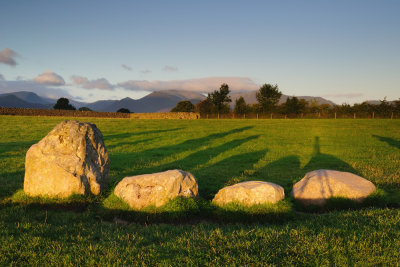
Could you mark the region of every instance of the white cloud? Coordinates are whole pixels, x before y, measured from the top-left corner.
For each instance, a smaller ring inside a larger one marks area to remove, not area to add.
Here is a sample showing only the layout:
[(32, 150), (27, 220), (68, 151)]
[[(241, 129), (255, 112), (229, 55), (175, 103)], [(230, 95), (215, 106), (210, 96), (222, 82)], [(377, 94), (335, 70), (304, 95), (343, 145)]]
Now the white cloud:
[(166, 65), (163, 69), (165, 71), (173, 72), (174, 71), (178, 71), (178, 68), (176, 67)]
[(126, 65), (127, 64), (122, 64), (121, 67), (129, 71), (132, 71), (132, 68), (131, 67)]
[(100, 78), (95, 80), (89, 80), (88, 78), (80, 76), (71, 76), (71, 80), (72, 80), (74, 84), (86, 89), (94, 89), (109, 90), (113, 90), (114, 88), (114, 86), (108, 82), (108, 80), (104, 78)]
[(51, 71), (44, 71), (43, 73), (37, 76), (34, 80), (35, 82), (40, 84), (56, 86), (65, 85), (65, 82), (63, 78), (59, 75)]
[(181, 90), (185, 90), (201, 92), (208, 92), (219, 89), (222, 83), (227, 83), (232, 91), (246, 91), (255, 90), (260, 87), (251, 79), (246, 77), (209, 77), (205, 78), (182, 80), (162, 81), (132, 80), (121, 83), (116, 85), (127, 90), (133, 90), (137, 91), (141, 90), (148, 91), (167, 90), (172, 89)]
[(14, 51), (8, 48), (4, 48), (4, 50), (2, 51), (0, 51), (0, 63), (1, 63), (13, 66), (17, 65), (15, 58), (18, 57), (18, 54)]

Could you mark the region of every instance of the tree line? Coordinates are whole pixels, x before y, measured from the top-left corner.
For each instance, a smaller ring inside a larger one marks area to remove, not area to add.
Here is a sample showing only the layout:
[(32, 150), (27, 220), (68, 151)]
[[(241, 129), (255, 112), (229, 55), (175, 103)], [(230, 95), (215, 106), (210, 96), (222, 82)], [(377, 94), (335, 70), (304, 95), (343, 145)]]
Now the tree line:
[(366, 102), (359, 104), (357, 103), (353, 105), (346, 104), (338, 105), (320, 104), (314, 99), (309, 101), (295, 97), (288, 97), (285, 102), (279, 104), (282, 94), (277, 85), (266, 84), (262, 85), (256, 93), (256, 97), (257, 103), (251, 104), (246, 103), (245, 99), (241, 96), (236, 99), (232, 110), (230, 104), (232, 100), (229, 95), (230, 91), (228, 84), (223, 83), (219, 89), (207, 94), (206, 98), (195, 105), (187, 100), (179, 102), (170, 112), (198, 112), (203, 117), (210, 115), (218, 115), (229, 114), (241, 116), (256, 114), (264, 117), (268, 114), (287, 117), (301, 117), (309, 115), (327, 117), (331, 116), (360, 117), (368, 117), (372, 116), (389, 117), (400, 113), (400, 99), (395, 101), (389, 102), (385, 99), (381, 100), (379, 104), (373, 104)]

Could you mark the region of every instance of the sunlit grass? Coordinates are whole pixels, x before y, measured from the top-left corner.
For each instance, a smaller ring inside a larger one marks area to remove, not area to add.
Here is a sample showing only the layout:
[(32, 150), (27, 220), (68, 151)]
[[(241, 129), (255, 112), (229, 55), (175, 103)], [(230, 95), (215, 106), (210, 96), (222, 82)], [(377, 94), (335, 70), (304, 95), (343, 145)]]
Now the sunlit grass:
[[(23, 193), (24, 166), (25, 154), (29, 147), (40, 140), (58, 123), (67, 118), (0, 116), (0, 265), (142, 265), (234, 265), (380, 265), (395, 264), (400, 261), (400, 121), (396, 120), (200, 120), (196, 121), (174, 120), (122, 120), (81, 118), (78, 120), (95, 123), (102, 132), (111, 161), (109, 188), (99, 196), (75, 196), (65, 199), (29, 197)], [(175, 168), (192, 172), (198, 180), (200, 197), (196, 199), (176, 199), (159, 208), (149, 207), (140, 211), (132, 210), (112, 193), (116, 184), (126, 176), (163, 171)], [(290, 197), (291, 186), (303, 177), (306, 172), (322, 168), (327, 168), (356, 173), (377, 185), (378, 190), (361, 204), (338, 198), (329, 200), (325, 207), (302, 207)], [(276, 183), (284, 187), (286, 198), (274, 205), (257, 205), (249, 208), (236, 204), (216, 208), (210, 201), (221, 187), (248, 180), (258, 180)]]

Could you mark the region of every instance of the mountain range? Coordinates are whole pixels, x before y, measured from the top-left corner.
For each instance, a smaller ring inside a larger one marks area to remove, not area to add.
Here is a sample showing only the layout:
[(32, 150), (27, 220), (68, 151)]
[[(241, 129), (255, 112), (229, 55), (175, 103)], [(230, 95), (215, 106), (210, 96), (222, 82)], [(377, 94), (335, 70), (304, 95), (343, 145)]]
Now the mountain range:
[[(126, 108), (133, 112), (138, 113), (167, 112), (171, 110), (179, 101), (188, 100), (195, 104), (206, 98), (203, 94), (195, 92), (180, 90), (164, 90), (153, 92), (137, 100), (128, 97), (118, 100), (102, 100), (91, 103), (70, 100), (70, 102), (75, 108), (87, 107), (95, 111), (99, 111), (114, 112), (121, 108)], [(33, 92), (23, 91), (17, 92), (0, 94), (0, 107), (34, 108), (45, 109), (51, 109), (57, 100), (39, 96)], [(235, 92), (230, 94), (232, 100), (231, 105), (233, 107), (236, 99), (242, 96), (248, 104), (252, 104), (257, 103), (256, 98), (256, 91), (251, 91), (249, 92)], [(297, 96), (298, 98), (302, 98), (308, 101), (314, 100), (319, 104), (323, 104), (336, 105), (332, 102), (321, 97), (305, 96)], [(279, 103), (285, 102), (289, 96), (283, 94)]]

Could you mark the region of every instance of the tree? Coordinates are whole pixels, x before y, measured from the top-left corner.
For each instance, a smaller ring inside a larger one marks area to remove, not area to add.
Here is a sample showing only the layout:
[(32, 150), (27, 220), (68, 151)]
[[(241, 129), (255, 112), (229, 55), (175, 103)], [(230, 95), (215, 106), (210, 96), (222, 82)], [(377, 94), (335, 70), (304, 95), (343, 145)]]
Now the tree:
[(86, 107), (82, 107), (77, 110), (81, 111), (92, 111), (90, 108)]
[(131, 113), (129, 109), (125, 108), (119, 108), (121, 109), (117, 110), (117, 113)]
[(256, 98), (258, 102), (262, 108), (263, 112), (271, 112), (279, 101), (282, 95), (282, 94), (279, 90), (278, 85), (265, 84), (261, 86), (259, 90), (256, 94)]
[(288, 114), (299, 114), (305, 111), (306, 106), (307, 102), (303, 99), (300, 99), (300, 101), (297, 97), (293, 96), (292, 98), (290, 97), (287, 98), (285, 104), (285, 113)]
[(244, 99), (241, 95), (239, 98), (235, 100), (235, 104), (234, 111), (235, 114), (244, 114), (248, 113), (249, 109), (249, 108)]
[(60, 98), (56, 101), (58, 102), (53, 106), (53, 109), (64, 110), (76, 110), (76, 108), (72, 106), (67, 98)]
[(202, 115), (209, 114), (213, 113), (214, 109), (214, 106), (208, 98), (204, 99), (206, 100), (203, 100), (196, 104), (195, 108), (196, 112), (198, 112)]
[(184, 100), (186, 101), (181, 101), (177, 103), (177, 105), (170, 111), (173, 112), (194, 112), (195, 107), (190, 101)]
[[(223, 83), (220, 88), (219, 91), (215, 90), (214, 92), (210, 94), (210, 92), (207, 97), (207, 98), (215, 107), (217, 112), (220, 113), (224, 111), (226, 111), (226, 104), (232, 101), (228, 95), (230, 93), (229, 86), (225, 83)], [(229, 108), (228, 111), (229, 113)]]

